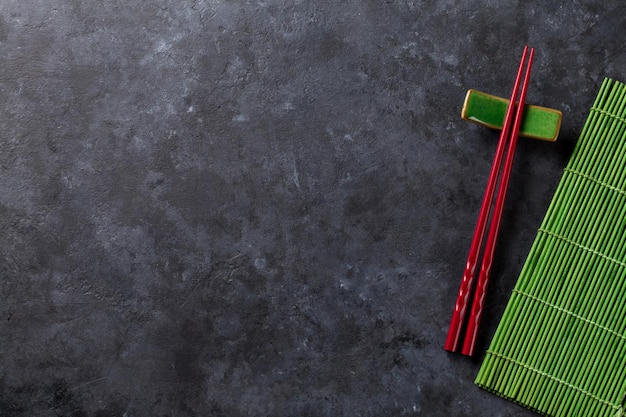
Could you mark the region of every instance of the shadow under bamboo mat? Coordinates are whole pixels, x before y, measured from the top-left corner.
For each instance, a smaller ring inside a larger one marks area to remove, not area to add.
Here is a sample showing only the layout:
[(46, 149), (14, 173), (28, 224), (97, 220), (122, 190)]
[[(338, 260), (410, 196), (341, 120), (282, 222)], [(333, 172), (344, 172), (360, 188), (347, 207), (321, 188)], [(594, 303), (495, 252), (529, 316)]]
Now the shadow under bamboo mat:
[(476, 379), (476, 383), (483, 388), (545, 415), (558, 417), (623, 416), (626, 384), (626, 85), (608, 78), (603, 82), (518, 279)]

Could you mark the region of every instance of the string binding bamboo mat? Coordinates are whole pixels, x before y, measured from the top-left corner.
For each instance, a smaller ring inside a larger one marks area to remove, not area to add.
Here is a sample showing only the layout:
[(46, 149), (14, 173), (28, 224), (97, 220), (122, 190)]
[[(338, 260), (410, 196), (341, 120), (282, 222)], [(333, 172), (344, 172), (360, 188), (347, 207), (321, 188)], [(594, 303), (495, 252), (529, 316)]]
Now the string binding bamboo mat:
[(475, 381), (480, 387), (548, 416), (561, 417), (614, 417), (623, 415), (626, 390), (626, 84), (607, 78), (603, 82), (532, 246)]

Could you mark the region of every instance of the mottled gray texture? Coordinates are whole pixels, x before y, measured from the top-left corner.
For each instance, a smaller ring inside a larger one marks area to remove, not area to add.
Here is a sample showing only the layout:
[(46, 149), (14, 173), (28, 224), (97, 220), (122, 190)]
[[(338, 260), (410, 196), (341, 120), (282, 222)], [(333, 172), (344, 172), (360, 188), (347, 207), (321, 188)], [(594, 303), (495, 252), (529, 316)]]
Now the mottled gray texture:
[(444, 352), (442, 347), (497, 137), (495, 133), (459, 120), (460, 105), (468, 87), (507, 96), (525, 42), (538, 49), (528, 101), (563, 110), (565, 118), (558, 144), (520, 140), (478, 351), (483, 355), (603, 76), (626, 80), (625, 28), (626, 8), (620, 0), (583, 1), (275, 0), (33, 1), (3, 0), (0, 4), (0, 230), (0, 312), (0, 416), (140, 417), (145, 416), (533, 416), (530, 412), (478, 389), (472, 383), (480, 362)]

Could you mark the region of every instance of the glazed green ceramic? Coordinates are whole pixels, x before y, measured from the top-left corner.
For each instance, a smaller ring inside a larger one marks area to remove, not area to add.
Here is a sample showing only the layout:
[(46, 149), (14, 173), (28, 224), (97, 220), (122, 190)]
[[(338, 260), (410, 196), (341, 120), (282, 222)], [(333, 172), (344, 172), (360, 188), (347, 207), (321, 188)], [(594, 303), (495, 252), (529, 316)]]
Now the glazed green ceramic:
[[(470, 89), (467, 93), (461, 115), (462, 119), (495, 129), (501, 129), (509, 101), (508, 99), (503, 98), (481, 92), (476, 90)], [(520, 136), (548, 141), (556, 141), (560, 129), (562, 117), (562, 113), (558, 110), (532, 105), (526, 105), (520, 130)]]

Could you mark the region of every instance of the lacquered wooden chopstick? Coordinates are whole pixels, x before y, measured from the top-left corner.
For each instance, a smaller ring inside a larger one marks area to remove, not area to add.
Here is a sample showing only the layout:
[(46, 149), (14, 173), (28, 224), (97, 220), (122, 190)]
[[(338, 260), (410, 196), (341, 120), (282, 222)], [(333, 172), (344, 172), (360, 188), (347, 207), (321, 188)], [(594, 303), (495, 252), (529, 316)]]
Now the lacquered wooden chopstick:
[(469, 252), (463, 277), (455, 305), (444, 349), (451, 351), (457, 351), (463, 324), (478, 262), (479, 252), (481, 248), (497, 182), (501, 164), (511, 128), (516, 101), (528, 48), (527, 45), (524, 49), (512, 92), (507, 109), (503, 126), (496, 150), (491, 170)]
[(470, 356), (474, 354), (478, 329), (481, 320), (488, 283), (492, 267), (496, 244), (506, 197), (507, 190), (512, 168), (517, 141), (522, 120), (526, 97), (534, 54), (534, 49), (531, 48), (526, 72), (521, 92), (507, 153), (493, 214), (485, 246), (481, 268), (477, 284), (467, 329), (465, 334), (462, 354)]

